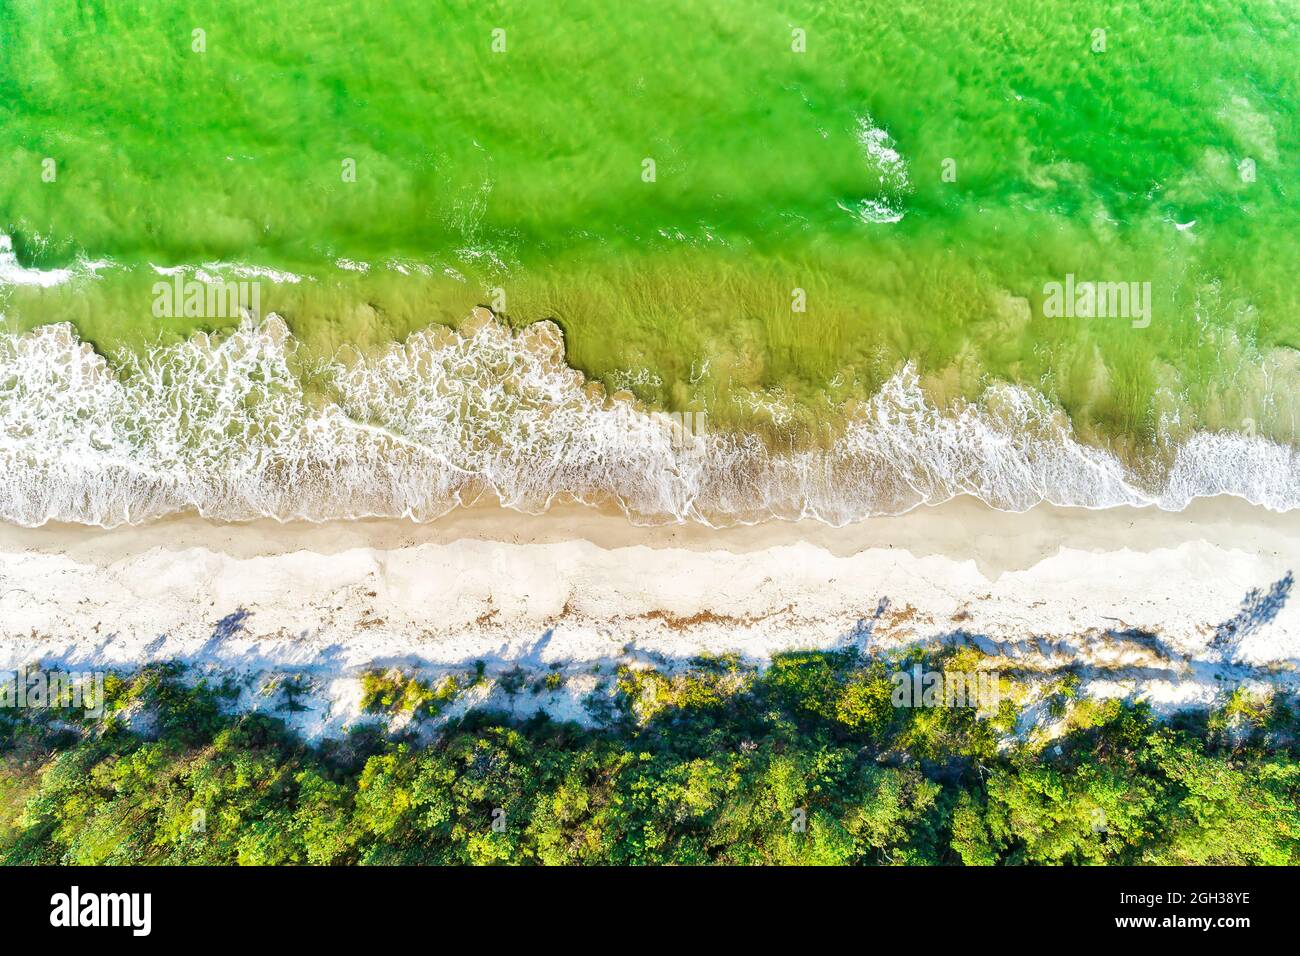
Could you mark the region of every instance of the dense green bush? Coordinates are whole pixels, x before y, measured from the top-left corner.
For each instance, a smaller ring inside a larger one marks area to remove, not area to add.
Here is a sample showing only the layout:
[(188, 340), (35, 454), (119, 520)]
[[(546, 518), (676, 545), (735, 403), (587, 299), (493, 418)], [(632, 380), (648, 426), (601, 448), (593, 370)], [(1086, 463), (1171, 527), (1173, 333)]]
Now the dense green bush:
[[(344, 739), (308, 747), (271, 716), (228, 713), (230, 688), (188, 683), (179, 668), (155, 667), (110, 682), (108, 716), (95, 722), (60, 712), (7, 712), (0, 721), (0, 861), (7, 863), (531, 863), (564, 864), (738, 863), (878, 864), (1117, 863), (1300, 863), (1300, 770), (1294, 709), (1282, 701), (1260, 706), (1237, 694), (1217, 713), (1158, 722), (1142, 706), (1073, 702), (1073, 685), (1048, 700), (1070, 731), (1047, 745), (1020, 732), (1013, 703), (982, 720), (967, 708), (892, 706), (887, 662), (841, 653), (784, 655), (761, 673), (732, 659), (701, 659), (676, 674), (619, 669), (615, 705), (597, 728), (474, 711), (446, 725), (431, 745), (365, 728)], [(395, 674), (368, 676), (367, 705), (380, 712), (438, 708), (439, 689)]]

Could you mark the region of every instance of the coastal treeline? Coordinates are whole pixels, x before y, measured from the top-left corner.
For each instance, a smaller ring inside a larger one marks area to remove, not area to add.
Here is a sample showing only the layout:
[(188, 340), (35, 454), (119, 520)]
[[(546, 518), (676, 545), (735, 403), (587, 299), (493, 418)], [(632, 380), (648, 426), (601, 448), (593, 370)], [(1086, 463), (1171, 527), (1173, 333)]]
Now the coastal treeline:
[[(1079, 699), (1068, 676), (1032, 705), (1004, 698), (993, 713), (960, 706), (898, 706), (891, 664), (850, 652), (784, 654), (760, 671), (731, 658), (703, 658), (675, 671), (619, 669), (607, 693), (589, 700), (594, 726), (558, 722), (540, 714), (524, 721), (480, 708), (450, 719), (442, 711), (456, 688), (371, 675), (366, 683), (369, 710), (423, 709), (437, 727), (388, 734), (381, 723), (361, 727), (342, 739), (306, 744), (277, 715), (233, 711), (234, 686), (194, 679), (178, 666), (157, 666), (107, 678), (105, 714), (92, 720), (71, 709), (0, 710), (0, 862), (7, 864), (664, 864), (1300, 864), (1300, 766), (1295, 702), (1234, 694), (1221, 708), (1157, 720), (1145, 706)], [(1034, 732), (1030, 706), (1058, 724), (1052, 736)], [(928, 667), (953, 669), (953, 655), (925, 659)], [(487, 680), (480, 665), (458, 684)]]

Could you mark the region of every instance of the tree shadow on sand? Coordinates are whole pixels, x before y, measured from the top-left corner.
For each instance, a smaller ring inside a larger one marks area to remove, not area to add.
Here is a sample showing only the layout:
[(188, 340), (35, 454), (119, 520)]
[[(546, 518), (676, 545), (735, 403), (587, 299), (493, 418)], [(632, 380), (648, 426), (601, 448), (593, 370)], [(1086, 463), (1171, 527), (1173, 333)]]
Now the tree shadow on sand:
[(1239, 643), (1242, 639), (1276, 618), (1285, 605), (1290, 595), (1294, 581), (1293, 573), (1289, 571), (1266, 591), (1254, 588), (1246, 595), (1237, 614), (1232, 618), (1218, 625), (1211, 646), (1226, 649)]

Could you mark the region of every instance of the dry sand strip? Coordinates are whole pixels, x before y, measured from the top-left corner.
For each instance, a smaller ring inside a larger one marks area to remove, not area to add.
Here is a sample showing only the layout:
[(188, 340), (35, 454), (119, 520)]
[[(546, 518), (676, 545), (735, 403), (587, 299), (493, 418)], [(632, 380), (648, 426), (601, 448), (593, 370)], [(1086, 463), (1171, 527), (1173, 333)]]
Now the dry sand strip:
[(567, 678), (560, 691), (507, 697), (489, 686), (459, 706), (480, 702), (483, 693), (522, 713), (542, 707), (559, 716), (583, 718), (582, 698), (603, 684), (617, 663), (673, 665), (701, 653), (737, 652), (758, 662), (783, 649), (848, 647), (893, 648), (919, 641), (972, 641), (1012, 665), (1046, 672), (1082, 667), (1085, 693), (1149, 698), (1158, 708), (1209, 704), (1237, 685), (1296, 689), (1300, 647), (1300, 599), (1291, 601), (1291, 572), (1300, 568), (1300, 512), (1278, 514), (1225, 498), (1199, 501), (1182, 513), (1127, 508), (1093, 511), (1039, 507), (1022, 514), (999, 513), (969, 498), (836, 529), (806, 520), (719, 530), (693, 526), (634, 527), (622, 515), (566, 504), (534, 517), (488, 505), (468, 508), (429, 524), (379, 520), (316, 524), (216, 524), (191, 516), (107, 531), (76, 526), (0, 527), (0, 669), (35, 663), (86, 670), (173, 659), (241, 680), (248, 707), (274, 707), (276, 676), (299, 675), (309, 686), (307, 710), (291, 718), (308, 735), (339, 733), (359, 718), (359, 674), (369, 667), (397, 665), (432, 675), (486, 661), (489, 676), (516, 666), (541, 673), (557, 667)]

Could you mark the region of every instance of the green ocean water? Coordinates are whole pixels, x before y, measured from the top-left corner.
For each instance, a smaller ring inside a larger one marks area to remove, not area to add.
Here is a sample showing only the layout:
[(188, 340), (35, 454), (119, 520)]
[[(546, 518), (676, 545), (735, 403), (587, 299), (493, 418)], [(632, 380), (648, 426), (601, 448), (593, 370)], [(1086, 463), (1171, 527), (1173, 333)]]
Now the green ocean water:
[[(237, 325), (237, 317), (157, 318), (151, 311), (157, 267), (241, 264), (296, 274), (303, 282), (263, 283), (261, 303), (317, 355), (351, 344), (371, 352), (430, 324), (457, 325), (474, 305), (493, 305), (515, 327), (550, 318), (563, 328), (569, 364), (662, 409), (707, 409), (716, 423), (802, 442), (833, 435), (839, 410), (870, 395), (909, 361), (935, 403), (977, 398), (992, 381), (1031, 388), (1062, 409), (1081, 438), (1139, 464), (1160, 438), (1227, 429), (1295, 442), (1300, 338), (1300, 155), (1300, 11), (1292, 0), (967, 2), (675, 0), (653, 4), (283, 0), (0, 0), (0, 230), (11, 236), (21, 269), (73, 269), (63, 284), (5, 283), (0, 304), (11, 332), (65, 320), (105, 355)], [(1150, 284), (1150, 323), (1044, 315), (1044, 285), (1067, 278)], [(90, 278), (81, 264), (108, 262)]]

